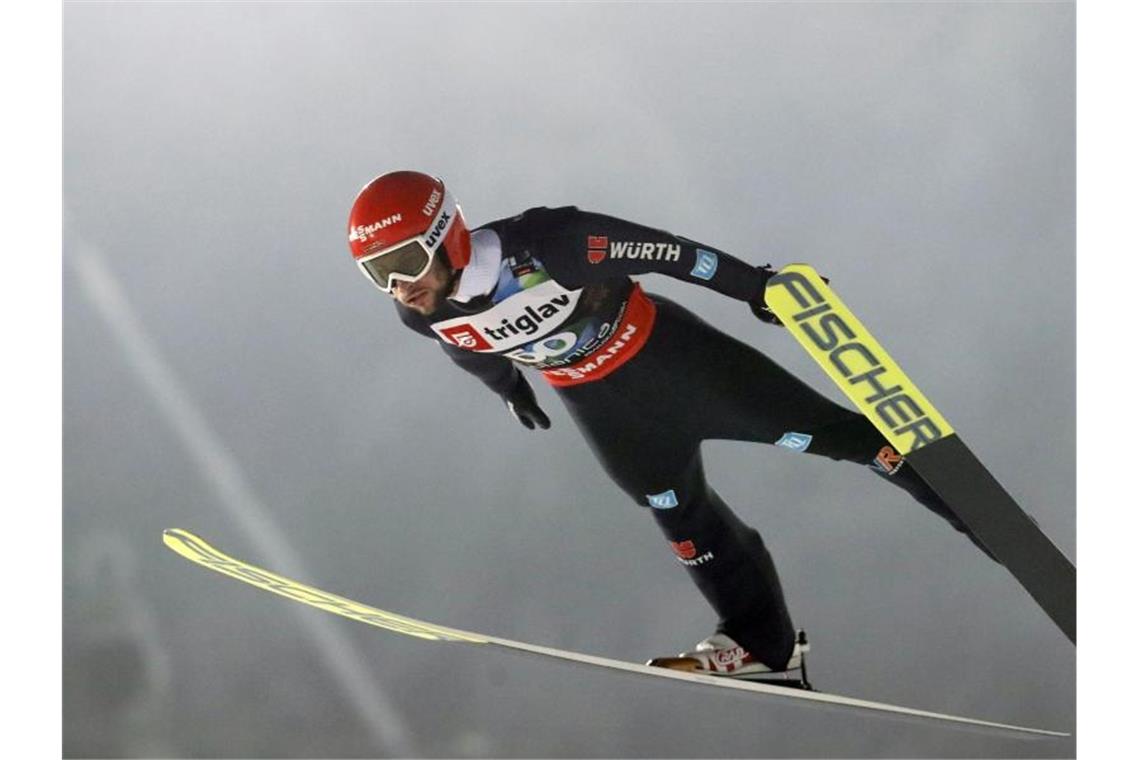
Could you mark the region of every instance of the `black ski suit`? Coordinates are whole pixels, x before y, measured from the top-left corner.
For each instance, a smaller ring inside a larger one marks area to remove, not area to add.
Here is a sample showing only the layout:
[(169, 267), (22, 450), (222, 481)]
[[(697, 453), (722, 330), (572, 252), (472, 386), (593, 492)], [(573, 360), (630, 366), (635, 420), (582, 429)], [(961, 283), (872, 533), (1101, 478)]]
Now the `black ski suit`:
[(924, 482), (919, 479), (866, 418), (825, 398), (752, 347), (722, 333), (675, 302), (643, 292), (629, 275), (656, 272), (698, 284), (749, 304), (762, 304), (763, 288), (772, 270), (750, 265), (708, 245), (611, 217), (567, 207), (532, 209), (516, 217), (492, 222), (472, 232), (475, 252), (488, 289), (463, 303), (451, 300), (428, 317), (396, 304), (402, 321), (417, 332), (437, 338), (450, 358), (506, 399), (524, 382), (516, 365), (538, 368), (553, 386), (610, 477), (640, 505), (648, 507), (676, 555), (719, 616), (718, 627), (770, 668), (781, 669), (791, 653), (795, 635), (773, 562), (758, 532), (740, 520), (706, 481), (699, 445), (708, 438), (753, 441), (866, 465), (889, 482), (903, 488), (972, 539), (968, 531)]

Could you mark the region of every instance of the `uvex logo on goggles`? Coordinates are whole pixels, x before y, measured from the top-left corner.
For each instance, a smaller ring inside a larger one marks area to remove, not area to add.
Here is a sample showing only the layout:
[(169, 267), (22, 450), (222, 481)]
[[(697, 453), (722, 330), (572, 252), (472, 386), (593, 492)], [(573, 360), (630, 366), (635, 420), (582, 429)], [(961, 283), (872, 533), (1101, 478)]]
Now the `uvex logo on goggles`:
[(434, 251), (443, 237), (443, 233), (447, 229), (452, 217), (448, 211), (444, 211), (440, 216), (425, 239), (425, 246), (430, 250)]

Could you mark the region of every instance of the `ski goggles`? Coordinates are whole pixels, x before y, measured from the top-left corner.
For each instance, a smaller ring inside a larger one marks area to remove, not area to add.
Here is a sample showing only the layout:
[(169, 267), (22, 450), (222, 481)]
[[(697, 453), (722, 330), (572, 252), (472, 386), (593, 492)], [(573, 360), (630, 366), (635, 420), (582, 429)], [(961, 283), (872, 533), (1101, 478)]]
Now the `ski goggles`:
[(397, 282), (414, 282), (423, 277), (429, 270), (436, 254), (450, 231), (460, 211), (451, 194), (446, 190), (439, 211), (429, 227), (421, 234), (360, 258), (357, 262), (362, 272), (383, 292), (390, 294), (394, 291)]

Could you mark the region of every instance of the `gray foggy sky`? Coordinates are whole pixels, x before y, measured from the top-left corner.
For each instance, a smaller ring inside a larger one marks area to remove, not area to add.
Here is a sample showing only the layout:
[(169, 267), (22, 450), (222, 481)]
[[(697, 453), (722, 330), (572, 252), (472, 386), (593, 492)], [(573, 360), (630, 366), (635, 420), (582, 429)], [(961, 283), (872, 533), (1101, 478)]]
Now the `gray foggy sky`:
[[(318, 585), (399, 612), (475, 631), (631, 660), (681, 650), (711, 632), (714, 619), (645, 514), (608, 480), (552, 393), (531, 377), (554, 428), (530, 433), (428, 341), (401, 327), (389, 303), (356, 272), (344, 242), (347, 207), (362, 184), (386, 169), (415, 168), (443, 175), (474, 225), (537, 205), (575, 204), (694, 237), (756, 263), (812, 262), (1060, 547), (1074, 556), (1074, 7), (1071, 3), (547, 4), (65, 4), (65, 260), (94, 249), (172, 372)], [(64, 278), (65, 483), (64, 572), (65, 753), (363, 757), (391, 752), (364, 723), (287, 603), (205, 576), (161, 547), (162, 527), (191, 527), (236, 554), (274, 566), (222, 503), (72, 267)], [(709, 481), (771, 545), (795, 621), (813, 636), (812, 678), (826, 691), (1068, 730), (1074, 726), (1074, 650), (1014, 580), (924, 509), (857, 468), (738, 442), (705, 444)], [(334, 620), (367, 665), (366, 677), (394, 702), (417, 754), (505, 756), (1071, 756), (1073, 742), (1028, 742), (650, 683), (492, 653), (441, 647)], [(835, 399), (839, 395), (788, 334), (759, 324), (741, 304), (687, 283), (646, 276), (644, 283), (762, 350)], [(108, 673), (108, 649), (132, 663)]]

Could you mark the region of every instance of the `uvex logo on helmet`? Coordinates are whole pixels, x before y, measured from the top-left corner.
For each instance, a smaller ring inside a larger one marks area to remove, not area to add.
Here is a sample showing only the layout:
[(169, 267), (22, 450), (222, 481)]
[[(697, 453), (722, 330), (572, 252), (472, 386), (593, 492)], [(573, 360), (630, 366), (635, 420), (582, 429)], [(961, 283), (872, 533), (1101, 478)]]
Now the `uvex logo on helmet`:
[(439, 178), (421, 172), (402, 170), (380, 175), (367, 184), (356, 197), (349, 215), (348, 231), (350, 251), (357, 260), (389, 250), (395, 250), (404, 243), (417, 240), (432, 252), (446, 249), (446, 258), (454, 269), (466, 267), (470, 259), (470, 235), (457, 201)]

